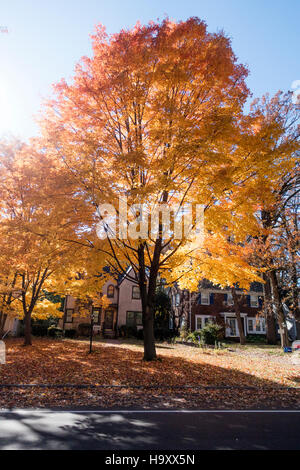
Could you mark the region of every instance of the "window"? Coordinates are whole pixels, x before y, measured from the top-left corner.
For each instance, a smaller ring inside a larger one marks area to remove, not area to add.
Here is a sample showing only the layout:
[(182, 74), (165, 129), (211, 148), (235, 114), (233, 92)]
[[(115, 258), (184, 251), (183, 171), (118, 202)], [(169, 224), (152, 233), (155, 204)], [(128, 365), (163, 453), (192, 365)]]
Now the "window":
[(110, 298), (114, 298), (114, 292), (115, 290), (113, 285), (109, 285), (107, 289), (107, 297)]
[(209, 293), (203, 292), (201, 294), (201, 305), (210, 305), (210, 297)]
[(126, 326), (129, 327), (134, 327), (135, 325), (135, 313), (133, 312), (127, 312), (126, 322)]
[(232, 306), (234, 305), (232, 293), (228, 293), (227, 296), (227, 304), (228, 306)]
[(135, 312), (129, 311), (127, 312), (126, 321), (126, 326), (129, 327), (136, 327), (141, 326), (143, 325), (142, 318), (142, 312)]
[(259, 306), (258, 297), (255, 295), (250, 295), (250, 306), (253, 308), (258, 308)]
[(251, 333), (254, 331), (254, 324), (253, 319), (248, 319), (248, 332)]
[(228, 321), (229, 332), (229, 336), (233, 337), (237, 337), (237, 323), (235, 318), (229, 318)]
[(133, 286), (132, 289), (132, 299), (139, 300), (140, 300), (141, 296), (140, 295), (140, 290), (139, 286)]
[(101, 310), (97, 308), (93, 308), (93, 321), (96, 323), (100, 322), (99, 321), (100, 311)]
[(202, 329), (202, 317), (198, 316), (196, 316), (195, 325), (195, 330), (198, 331)]
[(215, 317), (211, 316), (203, 315), (196, 315), (195, 320), (195, 328), (197, 332), (209, 324), (215, 322)]
[(266, 331), (265, 320), (264, 318), (248, 318), (248, 333), (253, 334), (265, 334)]
[(142, 313), (143, 312), (136, 312), (136, 325), (139, 326), (143, 326)]
[(65, 323), (72, 323), (73, 321), (73, 319), (74, 309), (66, 309), (66, 318)]

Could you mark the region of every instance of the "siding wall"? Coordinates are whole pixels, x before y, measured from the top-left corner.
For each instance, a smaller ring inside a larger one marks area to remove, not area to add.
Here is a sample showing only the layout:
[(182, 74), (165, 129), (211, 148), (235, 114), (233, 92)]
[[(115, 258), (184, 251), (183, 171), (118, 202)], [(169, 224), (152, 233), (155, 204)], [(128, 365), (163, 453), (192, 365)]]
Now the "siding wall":
[(119, 285), (119, 296), (118, 319), (118, 326), (126, 325), (126, 319), (127, 311), (142, 312), (142, 305), (141, 300), (132, 299), (132, 287), (136, 284), (133, 284), (130, 280), (126, 279)]

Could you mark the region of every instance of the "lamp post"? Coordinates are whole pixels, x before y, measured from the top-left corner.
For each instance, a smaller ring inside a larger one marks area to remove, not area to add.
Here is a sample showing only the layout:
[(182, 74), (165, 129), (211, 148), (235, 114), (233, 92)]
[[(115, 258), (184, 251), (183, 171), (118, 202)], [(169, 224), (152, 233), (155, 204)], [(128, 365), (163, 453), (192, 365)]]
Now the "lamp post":
[(90, 345), (89, 354), (92, 354), (93, 350), (93, 335), (94, 319), (94, 311), (92, 310), (91, 316), (91, 320), (90, 337)]

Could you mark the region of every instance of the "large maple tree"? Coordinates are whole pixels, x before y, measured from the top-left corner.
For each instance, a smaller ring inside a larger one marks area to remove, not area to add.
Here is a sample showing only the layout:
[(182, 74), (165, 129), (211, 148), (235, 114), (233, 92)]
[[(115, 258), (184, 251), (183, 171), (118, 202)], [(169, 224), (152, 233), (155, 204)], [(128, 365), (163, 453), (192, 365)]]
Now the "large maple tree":
[[(43, 146), (59, 172), (64, 175), (71, 197), (62, 194), (62, 205), (68, 215), (64, 240), (92, 250), (90, 256), (94, 261), (94, 271), (101, 271), (104, 266), (109, 266), (112, 276), (127, 275), (140, 286), (143, 314), (145, 360), (154, 360), (156, 356), (153, 328), (155, 291), (159, 274), (172, 282), (179, 280), (190, 288), (196, 287), (201, 275), (223, 285), (234, 285), (238, 280), (242, 288), (249, 288), (249, 283), (257, 278), (257, 269), (253, 269), (241, 254), (245, 237), (256, 234), (258, 229), (255, 213), (258, 209), (257, 191), (261, 191), (260, 183), (269, 173), (271, 157), (257, 150), (265, 144), (259, 140), (260, 117), (257, 113), (244, 118), (242, 110), (249, 93), (245, 83), (247, 69), (238, 63), (228, 38), (222, 33), (212, 34), (208, 32), (205, 23), (196, 17), (183, 22), (174, 23), (167, 19), (160, 23), (153, 22), (145, 26), (138, 24), (132, 29), (109, 36), (100, 25), (93, 36), (93, 56), (82, 59), (71, 82), (62, 81), (54, 87), (56, 97), (48, 102), (42, 122)], [(202, 246), (189, 232), (179, 238), (171, 228), (164, 232), (160, 217), (156, 235), (141, 232), (141, 210), (137, 207), (128, 215), (132, 222), (126, 235), (117, 233), (98, 210), (102, 204), (112, 204), (116, 209), (115, 219), (120, 226), (119, 199), (127, 201), (129, 206), (144, 203), (146, 207), (146, 220), (153, 209), (165, 204), (181, 209), (186, 203), (203, 206), (205, 214), (206, 241)], [(107, 237), (102, 240), (97, 237), (96, 226), (100, 219)], [(132, 236), (132, 223), (139, 233), (137, 237)], [(234, 237), (235, 248), (228, 242), (228, 237)], [(133, 275), (127, 274), (128, 265), (133, 268)]]

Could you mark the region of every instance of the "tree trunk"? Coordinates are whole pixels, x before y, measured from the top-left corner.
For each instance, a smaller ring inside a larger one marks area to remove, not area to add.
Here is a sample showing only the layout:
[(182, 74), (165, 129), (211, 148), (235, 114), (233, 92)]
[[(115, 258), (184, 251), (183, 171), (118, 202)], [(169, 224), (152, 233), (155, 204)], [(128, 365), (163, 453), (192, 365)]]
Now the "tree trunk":
[(268, 273), (264, 274), (265, 285), (264, 308), (264, 313), (266, 321), (266, 325), (267, 331), (266, 330), (267, 342), (270, 345), (275, 345), (277, 344), (276, 321), (273, 308), (272, 301), (272, 297), (270, 281)]
[(5, 332), (4, 329), (7, 316), (6, 314), (1, 313), (0, 316), (0, 339), (2, 338)]
[(89, 354), (92, 354), (93, 350), (93, 333), (94, 323), (94, 319), (93, 314), (94, 316), (93, 312), (91, 316), (90, 329), (90, 343)]
[(235, 288), (232, 288), (232, 295), (234, 303), (234, 308), (237, 320), (240, 338), (240, 343), (241, 345), (245, 345), (246, 343), (246, 339), (244, 329), (244, 327), (240, 312), (240, 306), (239, 301)]
[(31, 312), (27, 312), (24, 319), (25, 330), (24, 333), (25, 338), (24, 341), (24, 346), (30, 346), (32, 345), (31, 328)]
[(293, 308), (293, 312), (296, 324), (297, 334), (297, 338), (299, 341), (300, 337), (300, 318), (299, 299), (298, 274), (297, 270), (296, 263), (294, 260), (294, 256), (292, 256), (292, 262), (293, 260), (292, 267), (292, 288)]
[(144, 360), (149, 361), (156, 360), (157, 356), (156, 353), (154, 331), (154, 309), (153, 309), (158, 273), (158, 260), (156, 256), (155, 266), (151, 266), (149, 279), (147, 283), (145, 266), (144, 251), (144, 245), (140, 245), (138, 250), (139, 264), (139, 284), (141, 296), (143, 319), (144, 347)]
[(278, 322), (280, 329), (284, 333), (280, 334), (281, 340), (281, 346), (284, 347), (288, 347), (289, 345), (288, 335), (285, 317), (280, 297), (278, 286), (278, 282), (275, 271), (270, 271), (270, 280), (273, 297), (276, 308)]
[(151, 361), (156, 359), (157, 358), (155, 345), (154, 328), (154, 314), (152, 309), (148, 306), (147, 305), (146, 311), (144, 316), (143, 314), (144, 320), (143, 324), (144, 332), (144, 360), (147, 361)]

